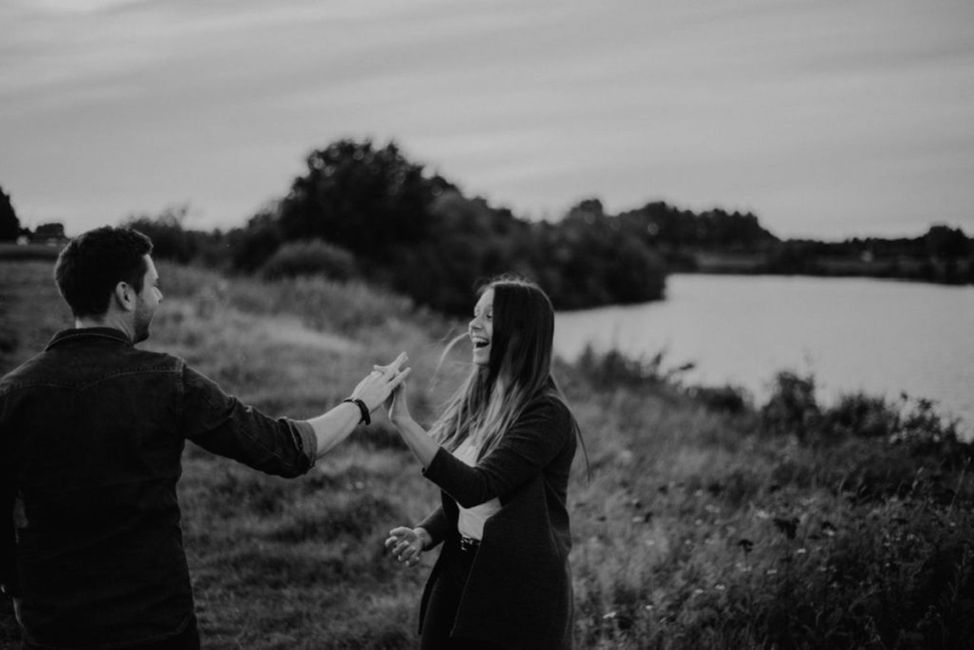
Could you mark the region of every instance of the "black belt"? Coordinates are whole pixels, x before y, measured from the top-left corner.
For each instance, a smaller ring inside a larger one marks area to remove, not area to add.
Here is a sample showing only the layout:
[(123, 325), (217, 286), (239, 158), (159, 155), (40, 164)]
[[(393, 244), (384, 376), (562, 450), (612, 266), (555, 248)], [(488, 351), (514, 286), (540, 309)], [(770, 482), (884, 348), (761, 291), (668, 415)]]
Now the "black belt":
[(478, 548), (481, 542), (477, 539), (461, 536), (459, 542), (459, 547), (462, 552), (475, 552)]

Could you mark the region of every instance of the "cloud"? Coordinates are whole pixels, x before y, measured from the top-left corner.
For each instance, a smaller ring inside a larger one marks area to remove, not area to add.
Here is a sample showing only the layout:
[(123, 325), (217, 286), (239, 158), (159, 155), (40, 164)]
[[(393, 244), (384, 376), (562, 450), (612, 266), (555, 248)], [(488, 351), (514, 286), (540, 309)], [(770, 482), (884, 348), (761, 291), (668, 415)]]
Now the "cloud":
[(522, 213), (551, 214), (583, 195), (600, 195), (610, 210), (625, 209), (659, 197), (680, 205), (755, 209), (780, 234), (837, 223), (820, 216), (844, 204), (849, 223), (931, 218), (916, 207), (924, 201), (951, 215), (974, 203), (974, 188), (959, 180), (974, 173), (974, 142), (967, 135), (974, 110), (974, 46), (968, 37), (974, 4), (952, 0), (929, 5), (907, 0), (750, 0), (707, 3), (567, 0), (557, 4), (499, 0), (397, 2), (392, 0), (190, 0), (19, 2), (0, 5), (7, 36), (0, 44), (0, 180), (22, 209), (52, 216), (73, 205), (70, 219), (89, 220), (188, 200), (204, 215), (242, 222), (258, 205), (285, 192), (307, 152), (341, 137), (396, 139), (409, 154), (477, 193)]
[(42, 12), (61, 14), (75, 14), (96, 13), (114, 10), (120, 8), (147, 2), (152, 0), (15, 0), (16, 5)]

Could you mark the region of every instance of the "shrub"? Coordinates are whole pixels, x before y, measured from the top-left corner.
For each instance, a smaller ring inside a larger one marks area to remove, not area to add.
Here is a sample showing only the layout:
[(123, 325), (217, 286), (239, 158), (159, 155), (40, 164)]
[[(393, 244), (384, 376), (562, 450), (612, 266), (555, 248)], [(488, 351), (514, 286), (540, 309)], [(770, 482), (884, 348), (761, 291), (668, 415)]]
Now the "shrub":
[(815, 395), (815, 382), (812, 376), (801, 376), (788, 370), (777, 374), (770, 399), (761, 411), (763, 428), (767, 432), (778, 435), (794, 435), (800, 440), (806, 440), (814, 433), (819, 423), (820, 411)]
[(713, 387), (703, 386), (694, 387), (689, 391), (691, 396), (698, 400), (708, 409), (712, 411), (733, 414), (745, 413), (750, 407), (750, 400), (744, 389), (734, 386), (726, 385)]
[(913, 458), (930, 457), (945, 467), (956, 468), (969, 466), (974, 460), (974, 442), (966, 442), (959, 439), (957, 431), (957, 421), (943, 418), (934, 408), (934, 402), (927, 399), (918, 399), (911, 409), (901, 416), (900, 425), (889, 439), (892, 444), (906, 447)]
[(628, 357), (617, 349), (611, 349), (603, 353), (596, 351), (588, 344), (576, 363), (576, 368), (592, 385), (602, 388), (659, 386), (665, 384), (677, 385), (680, 375), (694, 368), (694, 364), (688, 363), (675, 367), (664, 367), (664, 354), (662, 350), (649, 359)]
[[(924, 491), (927, 485), (923, 471), (909, 455), (902, 450), (889, 449), (879, 445), (864, 447), (855, 447), (841, 450), (850, 457), (845, 461), (848, 465), (842, 488), (848, 497), (860, 501), (883, 501), (892, 496), (904, 497)], [(837, 458), (836, 464), (843, 461)]]
[(357, 275), (357, 265), (354, 255), (347, 250), (320, 240), (306, 240), (284, 244), (260, 267), (259, 274), (262, 278), (272, 280), (310, 275), (321, 275), (334, 280), (345, 281)]
[(897, 410), (886, 403), (884, 399), (860, 394), (842, 395), (835, 406), (828, 409), (822, 414), (821, 428), (824, 435), (836, 441), (851, 436), (876, 439), (888, 439), (899, 427), (899, 418)]
[(205, 232), (186, 228), (185, 224), (189, 217), (189, 205), (168, 207), (158, 215), (134, 215), (127, 218), (122, 225), (136, 229), (149, 237), (153, 243), (153, 257), (157, 260), (162, 259), (171, 260), (181, 264), (201, 261), (213, 266), (218, 266), (224, 254), (224, 237), (220, 231)]

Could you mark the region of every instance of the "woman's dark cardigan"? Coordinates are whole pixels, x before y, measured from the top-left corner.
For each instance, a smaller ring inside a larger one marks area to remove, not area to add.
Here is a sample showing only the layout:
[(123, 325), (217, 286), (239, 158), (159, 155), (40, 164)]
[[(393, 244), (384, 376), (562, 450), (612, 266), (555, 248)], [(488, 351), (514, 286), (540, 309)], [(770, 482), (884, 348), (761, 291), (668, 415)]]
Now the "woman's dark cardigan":
[(467, 509), (498, 496), (503, 507), (486, 521), (483, 537), (460, 600), (453, 635), (500, 644), (506, 648), (555, 649), (572, 647), (572, 585), (568, 562), (571, 539), (566, 503), (568, 478), (576, 448), (575, 423), (566, 405), (553, 395), (533, 399), (493, 451), (472, 468), (441, 448), (423, 474), (442, 489), (442, 505), (419, 525), (430, 533), (434, 545), (447, 540), (427, 583), (421, 602), (420, 621), (421, 626), (431, 588), (449, 555), (457, 552), (458, 503)]

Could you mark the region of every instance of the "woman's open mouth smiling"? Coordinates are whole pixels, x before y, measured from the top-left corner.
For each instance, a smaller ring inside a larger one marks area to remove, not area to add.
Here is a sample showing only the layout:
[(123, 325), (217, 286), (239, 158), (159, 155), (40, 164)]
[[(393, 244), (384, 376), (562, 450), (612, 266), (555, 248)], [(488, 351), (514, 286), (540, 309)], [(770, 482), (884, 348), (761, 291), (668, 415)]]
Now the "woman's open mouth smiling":
[(473, 348), (473, 363), (484, 366), (489, 363), (490, 353), (490, 339), (480, 334), (470, 334), (470, 338)]

